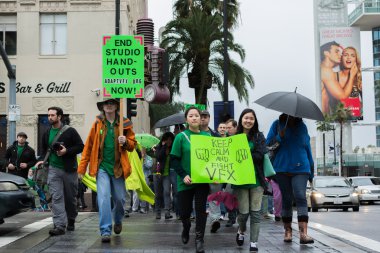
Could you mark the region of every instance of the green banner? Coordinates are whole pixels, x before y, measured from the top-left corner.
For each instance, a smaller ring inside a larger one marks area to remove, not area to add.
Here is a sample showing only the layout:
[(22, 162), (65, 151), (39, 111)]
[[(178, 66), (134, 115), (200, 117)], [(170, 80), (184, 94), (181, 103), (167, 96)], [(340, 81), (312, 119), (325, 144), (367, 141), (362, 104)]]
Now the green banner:
[(252, 184), (256, 183), (255, 171), (246, 135), (244, 134), (234, 135), (235, 136), (225, 138), (195, 135), (191, 135), (191, 178), (193, 183), (212, 183), (216, 182), (221, 183), (230, 183), (235, 185)]
[(103, 36), (103, 86), (106, 90), (108, 94), (104, 96), (110, 96), (114, 98), (143, 98), (144, 80), (144, 49), (143, 36), (139, 35), (116, 35), (112, 36)]

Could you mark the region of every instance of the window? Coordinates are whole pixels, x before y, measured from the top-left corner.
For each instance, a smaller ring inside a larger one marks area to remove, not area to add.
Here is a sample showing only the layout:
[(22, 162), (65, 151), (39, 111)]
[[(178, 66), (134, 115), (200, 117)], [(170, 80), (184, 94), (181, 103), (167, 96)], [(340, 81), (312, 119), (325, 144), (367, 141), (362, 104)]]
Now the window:
[(0, 16), (0, 31), (1, 33), (0, 40), (4, 47), (7, 54), (8, 55), (16, 55), (17, 53), (17, 16), (15, 15), (8, 15), (4, 16)]
[(67, 14), (41, 14), (40, 19), (40, 55), (65, 55), (67, 52)]
[(378, 126), (376, 126), (376, 139), (377, 147), (380, 147), (380, 127)]

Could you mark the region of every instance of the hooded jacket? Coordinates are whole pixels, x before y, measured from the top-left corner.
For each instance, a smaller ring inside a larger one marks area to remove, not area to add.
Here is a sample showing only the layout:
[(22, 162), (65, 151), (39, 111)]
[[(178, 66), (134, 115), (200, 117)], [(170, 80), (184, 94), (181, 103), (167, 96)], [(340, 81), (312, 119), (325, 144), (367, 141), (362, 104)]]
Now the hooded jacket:
[[(107, 133), (106, 118), (102, 115), (98, 115), (92, 126), (84, 147), (80, 163), (78, 167), (78, 173), (84, 175), (88, 164), (89, 166), (89, 176), (96, 177), (101, 163), (103, 159), (103, 151), (105, 138)], [(128, 151), (131, 152), (134, 150), (136, 144), (135, 135), (133, 131), (133, 124), (129, 119), (125, 118), (123, 124), (123, 133), (126, 138), (126, 143), (122, 146), (119, 145), (117, 135), (115, 135), (115, 154), (114, 175), (116, 179), (122, 176), (127, 179), (131, 173), (131, 165), (128, 156)], [(118, 133), (119, 123), (117, 115), (114, 127), (115, 133)]]

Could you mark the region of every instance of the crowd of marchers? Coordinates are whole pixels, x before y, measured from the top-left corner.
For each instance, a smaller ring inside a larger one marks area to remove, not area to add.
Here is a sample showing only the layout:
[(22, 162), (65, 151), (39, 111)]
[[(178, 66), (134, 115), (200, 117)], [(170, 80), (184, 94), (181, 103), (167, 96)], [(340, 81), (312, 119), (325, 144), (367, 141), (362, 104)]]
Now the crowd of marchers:
[[(99, 229), (102, 243), (109, 243), (112, 238), (112, 233), (119, 234), (123, 231), (123, 219), (133, 212), (145, 213), (151, 208), (155, 211), (155, 219), (161, 219), (163, 213), (165, 219), (174, 219), (173, 215), (182, 222), (182, 231), (179, 237), (185, 245), (190, 241), (190, 228), (195, 222), (195, 252), (205, 252), (204, 236), (208, 220), (211, 233), (216, 233), (221, 225), (220, 221), (228, 217), (226, 226), (231, 227), (237, 222), (235, 240), (237, 245), (242, 246), (247, 240), (250, 252), (258, 252), (258, 240), (260, 232), (260, 219), (273, 217), (268, 214), (273, 213), (276, 221), (282, 221), (284, 226), (284, 242), (292, 243), (293, 200), (295, 200), (301, 245), (315, 242), (307, 233), (308, 215), (306, 192), (307, 181), (313, 178), (313, 161), (307, 127), (300, 118), (282, 114), (273, 123), (266, 136), (259, 126), (259, 121), (254, 110), (249, 108), (243, 110), (237, 120), (227, 119), (214, 130), (209, 127), (210, 113), (192, 106), (187, 109), (184, 114), (186, 125), (176, 125), (173, 132), (167, 132), (162, 135), (159, 143), (148, 150), (137, 145), (132, 122), (126, 118), (119, 120), (119, 99), (107, 98), (97, 104), (100, 114), (95, 118), (84, 144), (75, 128), (65, 123), (63, 110), (56, 106), (47, 109), (50, 127), (42, 136), (41, 156), (37, 159), (33, 148), (28, 145), (26, 132), (18, 132), (16, 141), (6, 150), (4, 171), (26, 178), (36, 191), (45, 189), (49, 196), (48, 205), (53, 217), (53, 227), (48, 231), (51, 236), (63, 235), (68, 231), (75, 231), (75, 223), (78, 212), (78, 206), (87, 207), (82, 196), (86, 188), (81, 182), (86, 172), (96, 178), (96, 207), (99, 217)], [(246, 136), (253, 162), (246, 170), (254, 170), (257, 181), (244, 185), (193, 183), (190, 166), (191, 135), (198, 135), (225, 138), (237, 134), (242, 134)], [(155, 206), (139, 200), (137, 194), (126, 190), (125, 181), (133, 171), (128, 153), (138, 149), (146, 182), (155, 193)], [(271, 152), (271, 161), (276, 172), (274, 176), (266, 177), (263, 168), (264, 156)], [(46, 174), (46, 181), (36, 176)], [(81, 157), (78, 165), (77, 157), (80, 153)]]

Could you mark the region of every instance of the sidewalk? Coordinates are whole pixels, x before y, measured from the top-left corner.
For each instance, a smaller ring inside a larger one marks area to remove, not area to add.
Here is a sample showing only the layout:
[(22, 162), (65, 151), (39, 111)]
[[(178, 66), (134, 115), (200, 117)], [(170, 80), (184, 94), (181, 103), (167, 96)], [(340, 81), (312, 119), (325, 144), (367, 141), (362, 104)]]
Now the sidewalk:
[[(174, 219), (170, 220), (156, 220), (154, 215), (151, 211), (147, 214), (134, 213), (128, 218), (124, 219), (123, 226), (123, 230), (121, 234), (112, 236), (111, 243), (107, 244), (101, 242), (98, 230), (98, 213), (86, 213), (79, 214), (76, 225), (76, 230), (57, 237), (49, 237), (48, 232), (52, 225), (47, 226), (37, 232), (34, 233), (1, 249), (2, 252), (21, 252), (22, 244), (27, 244), (29, 249), (25, 251), (30, 253), (39, 252), (49, 253), (50, 252), (105, 252), (164, 253), (195, 252), (194, 241), (194, 230), (195, 224), (193, 221), (192, 225), (189, 244), (185, 245), (182, 244), (180, 236), (182, 228), (180, 221)], [(315, 243), (311, 245), (299, 245), (298, 229), (295, 223), (293, 225), (293, 243), (283, 243), (283, 232), (282, 223), (271, 220), (263, 219), (258, 246), (260, 252), (269, 252), (273, 253), (286, 252), (342, 252), (347, 253), (366, 252), (370, 251), (337, 239), (331, 237), (315, 230), (309, 229), (309, 234), (315, 239)], [(211, 234), (209, 224), (206, 229), (205, 242), (205, 249), (207, 253), (221, 253), (248, 252), (249, 246), (249, 238), (247, 234), (245, 244), (241, 247), (237, 246), (235, 240), (237, 226), (230, 228), (225, 227), (226, 221), (222, 221), (221, 227), (216, 234)]]

